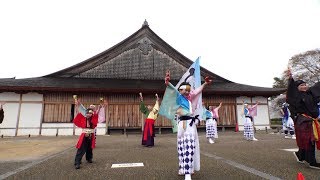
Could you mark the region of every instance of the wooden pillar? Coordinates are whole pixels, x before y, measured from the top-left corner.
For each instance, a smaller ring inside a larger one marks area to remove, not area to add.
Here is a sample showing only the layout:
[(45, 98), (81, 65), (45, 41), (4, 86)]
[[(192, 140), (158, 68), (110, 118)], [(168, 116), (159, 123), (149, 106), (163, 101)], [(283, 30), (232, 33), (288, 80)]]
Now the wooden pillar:
[(42, 133), (42, 124), (44, 120), (44, 95), (43, 97), (42, 104), (41, 115), (40, 126), (39, 131), (39, 135), (43, 134)]
[(22, 99), (22, 94), (20, 94), (19, 104), (17, 118), (16, 127), (15, 136), (19, 135), (18, 134), (19, 124), (21, 111)]

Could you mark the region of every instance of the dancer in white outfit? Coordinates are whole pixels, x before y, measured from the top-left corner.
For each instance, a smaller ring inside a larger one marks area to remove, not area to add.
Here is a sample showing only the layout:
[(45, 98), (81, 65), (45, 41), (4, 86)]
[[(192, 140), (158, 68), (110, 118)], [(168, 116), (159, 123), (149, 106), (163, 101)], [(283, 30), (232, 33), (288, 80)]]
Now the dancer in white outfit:
[[(167, 86), (165, 94), (160, 109), (160, 115), (165, 115), (166, 114), (162, 108), (177, 109), (175, 113), (179, 116), (177, 124), (178, 129), (177, 132), (177, 145), (179, 165), (179, 169), (178, 174), (185, 176), (185, 180), (191, 180), (191, 175), (195, 171), (200, 171), (200, 149), (198, 135), (196, 125), (200, 121), (198, 117), (199, 115), (194, 114), (195, 112), (195, 102), (197, 102), (198, 95), (201, 95), (203, 89), (205, 85), (211, 83), (211, 79), (206, 78), (204, 83), (196, 89), (192, 90), (191, 85), (187, 82), (182, 82), (178, 87), (178, 91), (169, 81), (171, 73), (167, 72), (165, 82)], [(174, 107), (168, 107), (167, 105), (163, 105), (165, 101), (175, 99)]]
[(222, 104), (221, 102), (218, 107), (210, 106), (209, 105), (209, 110), (205, 109), (206, 128), (206, 138), (207, 138), (209, 143), (212, 144), (216, 142), (213, 140), (218, 138), (217, 124), (217, 121), (219, 117), (218, 111), (220, 108)]
[[(289, 108), (288, 109), (289, 105), (289, 104), (285, 102), (285, 103), (282, 104), (281, 113), (283, 116), (282, 120), (283, 126), (283, 130), (285, 134), (285, 138), (296, 139), (296, 138), (294, 130), (294, 123), (292, 117), (291, 119), (291, 114)], [(287, 134), (290, 133), (291, 137)]]
[(244, 103), (243, 105), (244, 123), (244, 138), (249, 141), (256, 141), (259, 140), (254, 137), (253, 117), (253, 112), (255, 112), (257, 111), (256, 107), (257, 109), (258, 101), (254, 106), (250, 107), (249, 108), (247, 103)]

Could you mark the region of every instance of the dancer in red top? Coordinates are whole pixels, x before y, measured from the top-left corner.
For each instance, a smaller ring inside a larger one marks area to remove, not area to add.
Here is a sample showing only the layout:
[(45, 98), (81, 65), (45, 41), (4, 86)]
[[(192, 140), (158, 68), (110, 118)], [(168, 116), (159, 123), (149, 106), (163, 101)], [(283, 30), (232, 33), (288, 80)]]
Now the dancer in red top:
[[(92, 163), (93, 154), (93, 150), (95, 147), (95, 139), (94, 130), (97, 125), (98, 121), (98, 116), (94, 111), (93, 109), (89, 108), (86, 111), (86, 113), (84, 117), (81, 113), (78, 113), (76, 117), (74, 118), (73, 122), (77, 127), (82, 128), (82, 132), (80, 136), (77, 144), (76, 147), (78, 149), (75, 158), (75, 168), (78, 169), (80, 168), (81, 160), (84, 154), (86, 154), (86, 159), (88, 163)], [(80, 102), (76, 99), (75, 98), (75, 100), (77, 106)]]

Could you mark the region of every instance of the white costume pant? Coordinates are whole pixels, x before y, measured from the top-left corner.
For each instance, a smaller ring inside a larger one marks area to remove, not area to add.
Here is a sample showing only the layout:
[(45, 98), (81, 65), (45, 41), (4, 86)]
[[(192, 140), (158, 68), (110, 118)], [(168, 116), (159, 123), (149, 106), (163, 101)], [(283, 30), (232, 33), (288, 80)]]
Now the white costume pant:
[[(181, 175), (186, 174), (191, 174), (195, 172), (193, 171), (199, 171), (200, 169), (200, 151), (199, 142), (196, 125), (194, 122), (191, 127), (190, 124), (191, 120), (187, 120), (183, 121), (179, 120), (178, 123), (177, 141), (177, 145), (179, 164), (179, 172), (177, 172)], [(184, 130), (183, 126), (184, 122), (186, 127)]]
[(244, 138), (247, 140), (253, 140), (254, 136), (254, 131), (253, 124), (250, 118), (249, 117), (245, 117), (244, 126)]
[(294, 131), (294, 123), (291, 117), (288, 117), (288, 119), (283, 121), (283, 130)]
[(216, 129), (216, 125), (215, 120), (211, 119), (207, 119), (209, 120), (206, 120), (206, 138), (214, 138), (215, 136)]

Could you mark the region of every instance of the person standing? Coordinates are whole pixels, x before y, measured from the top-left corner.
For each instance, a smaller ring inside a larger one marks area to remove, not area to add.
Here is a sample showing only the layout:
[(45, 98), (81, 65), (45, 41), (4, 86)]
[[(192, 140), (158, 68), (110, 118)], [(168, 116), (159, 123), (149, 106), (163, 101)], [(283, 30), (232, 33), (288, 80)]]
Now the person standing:
[[(191, 180), (191, 175), (195, 171), (200, 171), (200, 151), (199, 142), (196, 125), (200, 121), (198, 117), (200, 115), (194, 115), (194, 105), (196, 97), (201, 93), (204, 87), (213, 81), (208, 78), (205, 78), (205, 83), (204, 83), (196, 89), (194, 90), (191, 89), (191, 85), (187, 82), (183, 82), (178, 86), (178, 90), (169, 82), (170, 78), (170, 73), (169, 70), (166, 74), (165, 83), (167, 86), (166, 92), (176, 98), (175, 101), (174, 107), (165, 107), (171, 109), (176, 109), (176, 114), (179, 116), (177, 124), (178, 127), (177, 132), (177, 145), (179, 165), (179, 169), (178, 174), (185, 176), (185, 180)], [(170, 98), (171, 100), (175, 100), (174, 99)]]
[[(89, 105), (89, 108), (93, 110), (96, 115), (97, 113), (98, 119), (98, 123), (101, 123), (106, 122), (105, 111), (105, 110), (108, 106), (108, 100), (102, 97), (100, 97), (100, 104), (98, 106), (92, 105), (94, 104)], [(77, 103), (76, 106), (77, 112), (81, 113), (84, 116), (86, 116), (87, 109), (86, 108), (80, 101), (81, 100), (77, 98), (77, 95), (74, 95), (73, 97)], [(97, 126), (94, 130), (95, 144), (96, 146), (97, 134)]]
[(211, 107), (210, 105), (208, 109), (206, 109), (204, 105), (203, 107), (204, 111), (206, 112), (204, 112), (204, 116), (203, 120), (204, 119), (206, 123), (206, 137), (209, 143), (211, 144), (215, 143), (214, 141), (214, 137), (215, 133), (213, 121), (214, 121), (213, 118), (213, 114), (211, 110), (210, 112), (210, 107)]
[(289, 104), (290, 111), (294, 114), (295, 118), (294, 119), (296, 135), (296, 140), (299, 150), (293, 153), (298, 163), (302, 163), (306, 161), (309, 165), (309, 168), (320, 169), (320, 163), (317, 162), (315, 156), (315, 146), (320, 151), (320, 142), (319, 140), (320, 136), (319, 115), (319, 109), (317, 104), (320, 100), (320, 82), (317, 82), (316, 84), (309, 88), (307, 84), (303, 80), (299, 80), (295, 81), (292, 76), (290, 68), (288, 72), (289, 79), (287, 93), (287, 101)]
[[(74, 164), (76, 169), (80, 169), (81, 160), (84, 154), (86, 154), (86, 159), (88, 163), (92, 163), (93, 155), (93, 150), (95, 147), (95, 140), (94, 129), (96, 128), (98, 121), (98, 116), (94, 111), (93, 109), (89, 108), (85, 110), (87, 111), (86, 112), (84, 117), (80, 111), (74, 119), (73, 122), (77, 127), (82, 128), (82, 132), (78, 140), (78, 142), (76, 146), (77, 150), (75, 157), (75, 161)], [(75, 105), (79, 105), (80, 102), (76, 99), (75, 100)]]
[(206, 138), (207, 138), (209, 143), (211, 144), (215, 143), (214, 139), (218, 137), (217, 132), (217, 119), (219, 118), (218, 111), (222, 104), (221, 102), (218, 107), (210, 106), (209, 105), (208, 109), (209, 110), (205, 109), (206, 129)]
[[(213, 114), (213, 118), (214, 122), (213, 121), (214, 127), (214, 132), (215, 130), (214, 137), (216, 140), (218, 137), (218, 131), (217, 126), (219, 118), (219, 112), (218, 114), (220, 107), (221, 109), (222, 103), (221, 101), (218, 107), (216, 107), (212, 106), (211, 108), (213, 109), (211, 110)], [(209, 108), (210, 110), (210, 107)]]
[(144, 128), (142, 136), (142, 145), (146, 146), (147, 147), (153, 147), (154, 145), (155, 130), (154, 125), (155, 121), (157, 118), (159, 114), (158, 115), (159, 107), (159, 98), (157, 94), (155, 94), (156, 98), (156, 101), (154, 106), (153, 107), (149, 105), (147, 106), (145, 106), (143, 99), (142, 93), (141, 92), (139, 93), (140, 99), (140, 110), (147, 118), (145, 119)]
[[(289, 104), (285, 102), (285, 103), (282, 104), (282, 109), (281, 107), (280, 111), (283, 117), (282, 120), (283, 125), (283, 129), (285, 136), (285, 138), (297, 139), (296, 138), (294, 130), (294, 123), (291, 117), (291, 114), (289, 108), (288, 109)], [(288, 132), (291, 136), (290, 138), (288, 134)]]
[(254, 112), (258, 111), (257, 110), (257, 109), (258, 101), (256, 104), (250, 107), (249, 108), (247, 103), (243, 103), (243, 107), (244, 121), (244, 138), (249, 141), (257, 141), (259, 140), (255, 138), (254, 134), (253, 117)]

